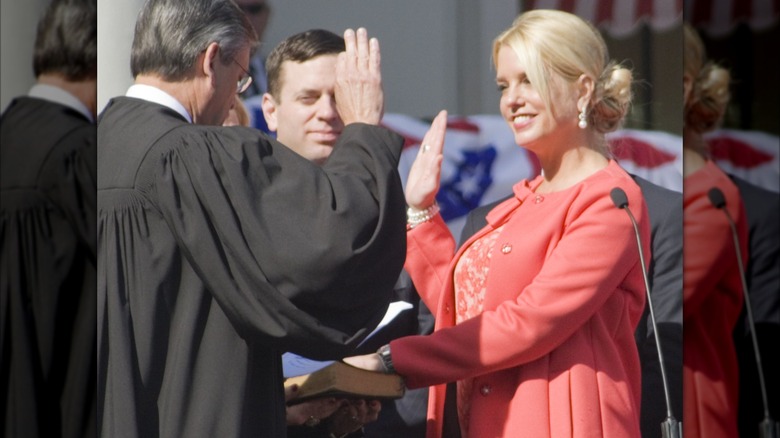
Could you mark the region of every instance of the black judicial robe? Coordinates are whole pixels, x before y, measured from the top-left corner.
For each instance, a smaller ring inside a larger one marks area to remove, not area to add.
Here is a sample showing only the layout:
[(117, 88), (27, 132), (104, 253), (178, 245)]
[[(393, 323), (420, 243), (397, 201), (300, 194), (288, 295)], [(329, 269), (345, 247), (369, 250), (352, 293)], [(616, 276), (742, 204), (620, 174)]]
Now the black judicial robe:
[[(257, 130), (193, 125), (165, 106), (123, 96), (112, 100), (98, 121), (98, 426), (103, 436), (158, 437), (284, 437), (286, 431), (280, 353), (287, 350), (314, 358), (342, 358), (384, 313), (405, 258), (405, 227), (404, 198), (397, 167), (403, 139), (381, 127), (358, 124), (346, 126), (328, 162), (321, 169)], [(326, 315), (328, 308), (354, 309), (316, 321), (303, 310), (314, 306)]]
[(96, 126), (78, 112), (66, 106), (36, 98), (21, 97), (11, 103), (0, 121), (0, 338), (2, 344), (0, 372), (0, 435), (8, 437), (95, 437), (96, 307)]

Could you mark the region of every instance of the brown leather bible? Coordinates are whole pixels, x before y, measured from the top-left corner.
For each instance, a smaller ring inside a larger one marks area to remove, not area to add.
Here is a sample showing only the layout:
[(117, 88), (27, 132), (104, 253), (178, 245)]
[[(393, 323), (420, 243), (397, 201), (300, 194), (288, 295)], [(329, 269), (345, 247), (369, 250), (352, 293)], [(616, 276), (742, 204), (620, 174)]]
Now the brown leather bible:
[(395, 399), (402, 397), (405, 391), (405, 386), (402, 378), (398, 375), (370, 371), (354, 367), (345, 363), (336, 361), (323, 368), (308, 374), (289, 378), (284, 382), (285, 388), (295, 384), (299, 386), (298, 395), (295, 399), (288, 401), (289, 406), (316, 398), (329, 397), (366, 399), (370, 400)]

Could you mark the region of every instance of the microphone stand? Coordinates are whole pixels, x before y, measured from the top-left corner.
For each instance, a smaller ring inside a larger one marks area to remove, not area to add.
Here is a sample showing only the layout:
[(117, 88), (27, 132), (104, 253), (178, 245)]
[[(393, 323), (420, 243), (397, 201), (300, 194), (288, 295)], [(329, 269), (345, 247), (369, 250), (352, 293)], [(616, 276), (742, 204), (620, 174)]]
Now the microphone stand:
[(741, 254), (739, 247), (739, 242), (735, 224), (728, 211), (725, 207), (726, 203), (725, 197), (722, 191), (718, 188), (714, 187), (708, 193), (709, 200), (716, 209), (723, 211), (728, 221), (731, 230), (732, 238), (735, 249), (738, 265), (750, 332), (758, 371), (764, 411), (764, 418), (759, 425), (759, 438), (778, 438), (780, 430), (776, 421), (771, 418), (768, 402), (768, 398), (759, 348), (746, 280), (745, 271)]
[(643, 277), (651, 322), (653, 328), (662, 379), (667, 411), (667, 417), (661, 424), (662, 434), (662, 438), (682, 438), (682, 432), (681, 423), (676, 420), (672, 412), (664, 359), (654, 313), (650, 291), (648, 276), (646, 268), (638, 226), (634, 217), (628, 206), (628, 200), (626, 194), (622, 189), (615, 187), (610, 193), (610, 197), (616, 207), (626, 211), (634, 229), (636, 239), (637, 243)]

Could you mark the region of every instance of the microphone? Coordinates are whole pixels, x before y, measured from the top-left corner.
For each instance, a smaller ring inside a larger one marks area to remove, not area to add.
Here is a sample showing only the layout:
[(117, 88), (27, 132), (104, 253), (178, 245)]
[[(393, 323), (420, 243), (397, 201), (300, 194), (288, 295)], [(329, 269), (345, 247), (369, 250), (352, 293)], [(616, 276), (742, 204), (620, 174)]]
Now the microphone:
[(662, 434), (662, 438), (682, 438), (682, 429), (679, 422), (675, 418), (672, 412), (668, 385), (660, 339), (654, 313), (647, 272), (643, 252), (643, 248), (637, 223), (631, 211), (628, 207), (628, 200), (625, 191), (617, 186), (611, 190), (610, 196), (616, 208), (626, 211), (634, 229), (646, 291), (646, 295), (648, 303), (649, 313), (656, 343), (658, 357), (666, 403), (667, 417), (661, 424)]
[(712, 187), (707, 194), (710, 201), (715, 208), (724, 212), (729, 223), (737, 259), (750, 332), (758, 370), (760, 386), (764, 410), (764, 419), (759, 425), (759, 434), (760, 438), (777, 438), (779, 429), (777, 423), (771, 417), (769, 409), (768, 398), (759, 348), (746, 280), (745, 271), (741, 254), (739, 247), (739, 241), (734, 221), (726, 208), (726, 201), (723, 193), (718, 187)]

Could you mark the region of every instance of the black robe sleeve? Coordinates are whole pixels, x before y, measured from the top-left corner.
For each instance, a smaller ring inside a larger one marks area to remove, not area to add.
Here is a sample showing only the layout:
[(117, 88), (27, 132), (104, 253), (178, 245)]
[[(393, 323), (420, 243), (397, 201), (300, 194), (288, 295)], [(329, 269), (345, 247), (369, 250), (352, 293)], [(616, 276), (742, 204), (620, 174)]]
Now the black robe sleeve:
[(193, 130), (191, 135), (173, 135), (173, 142), (164, 141), (153, 175), (154, 199), (182, 251), (242, 337), (253, 338), (273, 347), (313, 356), (334, 354), (333, 345), (322, 340), (350, 343), (344, 335), (326, 327), (303, 311), (307, 307), (350, 309), (354, 312), (334, 314), (324, 323), (349, 334), (362, 335), (361, 329), (381, 317), (392, 293), (393, 284), (401, 269), (405, 253), (404, 198), (396, 167), (402, 141), (385, 129), (351, 124), (345, 129), (330, 159), (322, 170), (278, 143), (259, 139), (256, 131), (232, 128)]

